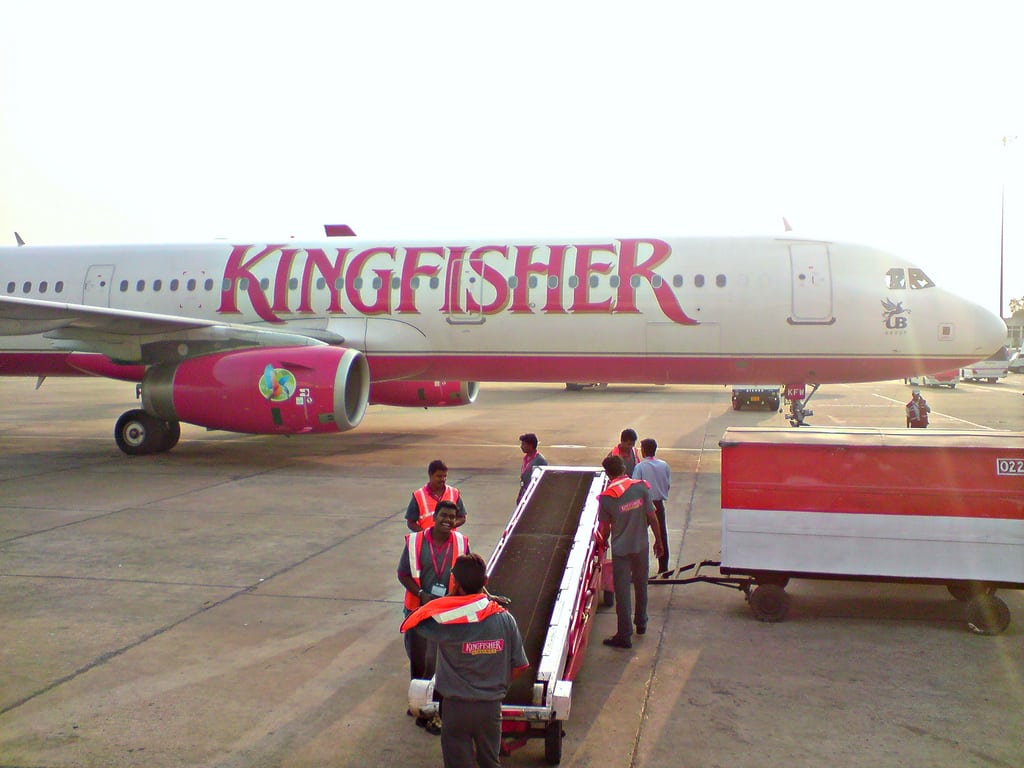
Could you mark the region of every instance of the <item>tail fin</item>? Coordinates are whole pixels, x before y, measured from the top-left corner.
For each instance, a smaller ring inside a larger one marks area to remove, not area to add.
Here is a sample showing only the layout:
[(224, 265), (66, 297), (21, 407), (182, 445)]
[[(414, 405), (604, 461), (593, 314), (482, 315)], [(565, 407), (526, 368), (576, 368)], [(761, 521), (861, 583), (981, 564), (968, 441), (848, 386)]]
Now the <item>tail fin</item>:
[(17, 231), (14, 232), (16, 240), (18, 246), (21, 246), (25, 245), (25, 242)]

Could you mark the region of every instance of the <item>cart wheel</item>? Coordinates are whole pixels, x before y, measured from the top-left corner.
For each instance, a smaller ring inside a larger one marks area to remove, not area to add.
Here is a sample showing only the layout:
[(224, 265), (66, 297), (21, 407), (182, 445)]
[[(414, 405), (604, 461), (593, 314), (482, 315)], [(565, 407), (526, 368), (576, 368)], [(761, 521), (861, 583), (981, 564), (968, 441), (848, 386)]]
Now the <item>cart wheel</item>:
[(768, 622), (777, 622), (783, 620), (788, 611), (790, 599), (784, 588), (776, 584), (760, 584), (749, 594), (749, 604), (754, 615), (759, 621)]
[(968, 602), (967, 611), (967, 623), (970, 630), (976, 633), (984, 635), (995, 635), (1004, 631), (1010, 623), (1010, 613), (1006, 604), (999, 598), (992, 595), (977, 594)]
[(947, 589), (952, 596), (957, 600), (961, 602), (967, 602), (977, 595), (993, 595), (997, 588), (993, 585), (982, 582), (955, 582), (947, 585)]
[(560, 763), (562, 752), (562, 738), (564, 734), (561, 725), (561, 721), (555, 720), (547, 725), (545, 731), (545, 759), (548, 764), (555, 765)]
[(604, 607), (610, 607), (614, 605), (614, 591), (608, 590), (604, 590), (602, 603)]

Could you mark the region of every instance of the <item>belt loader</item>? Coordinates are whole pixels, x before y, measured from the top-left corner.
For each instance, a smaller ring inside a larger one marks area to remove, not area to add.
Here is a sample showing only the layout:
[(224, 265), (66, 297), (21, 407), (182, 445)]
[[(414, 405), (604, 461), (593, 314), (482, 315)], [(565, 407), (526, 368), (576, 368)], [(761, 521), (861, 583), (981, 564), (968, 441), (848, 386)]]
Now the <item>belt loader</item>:
[[(556, 765), (561, 760), (563, 725), (570, 715), (573, 681), (580, 668), (589, 637), (590, 621), (596, 610), (595, 597), (601, 593), (605, 544), (597, 542), (597, 497), (607, 482), (601, 468), (549, 466), (537, 468), (488, 561), (488, 591), (511, 600), (509, 608), (520, 628), (530, 669), (513, 681), (502, 705), (503, 753), (526, 745), (530, 739), (544, 739), (546, 762)], [(432, 680), (412, 680), (409, 691), (410, 709), (425, 714), (436, 712)]]

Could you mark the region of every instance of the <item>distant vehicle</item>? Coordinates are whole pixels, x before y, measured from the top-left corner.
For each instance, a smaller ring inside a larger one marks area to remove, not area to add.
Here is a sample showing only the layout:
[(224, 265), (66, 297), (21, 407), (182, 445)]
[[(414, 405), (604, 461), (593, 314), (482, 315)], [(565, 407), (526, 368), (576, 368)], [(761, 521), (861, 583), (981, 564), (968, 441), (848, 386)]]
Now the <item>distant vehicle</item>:
[(961, 369), (961, 379), (974, 382), (984, 380), (990, 383), (996, 383), (998, 379), (1006, 377), (1008, 372), (1009, 353), (1006, 346), (1002, 346), (998, 351), (985, 360), (974, 363)]
[(910, 377), (906, 382), (912, 385), (931, 387), (939, 387), (946, 386), (950, 388), (955, 388), (960, 378), (960, 372), (957, 370), (953, 370), (929, 375)]
[(1008, 363), (1008, 371), (1014, 373), (1024, 373), (1024, 353), (1017, 351)]
[(734, 385), (732, 392), (732, 406), (733, 410), (739, 410), (745, 405), (750, 405), (762, 407), (766, 407), (770, 410), (778, 410), (781, 401), (780, 386), (760, 386)]

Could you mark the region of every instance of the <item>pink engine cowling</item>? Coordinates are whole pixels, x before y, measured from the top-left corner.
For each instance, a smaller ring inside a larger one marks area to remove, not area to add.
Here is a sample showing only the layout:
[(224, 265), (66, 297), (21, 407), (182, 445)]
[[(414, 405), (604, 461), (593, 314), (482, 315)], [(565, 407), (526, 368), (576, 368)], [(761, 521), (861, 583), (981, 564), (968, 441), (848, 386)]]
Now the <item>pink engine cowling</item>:
[(404, 407), (449, 407), (473, 404), (479, 392), (479, 382), (439, 381), (388, 381), (373, 383), (370, 388), (369, 397), (370, 404), (386, 405)]
[(149, 412), (167, 421), (181, 421), (213, 429), (262, 434), (290, 434), (345, 431), (356, 427), (363, 418), (369, 395), (369, 371), (364, 355), (357, 350), (335, 347), (303, 347), (299, 348), (259, 348), (200, 356), (177, 363), (154, 366), (146, 372), (142, 385), (143, 406)]

